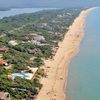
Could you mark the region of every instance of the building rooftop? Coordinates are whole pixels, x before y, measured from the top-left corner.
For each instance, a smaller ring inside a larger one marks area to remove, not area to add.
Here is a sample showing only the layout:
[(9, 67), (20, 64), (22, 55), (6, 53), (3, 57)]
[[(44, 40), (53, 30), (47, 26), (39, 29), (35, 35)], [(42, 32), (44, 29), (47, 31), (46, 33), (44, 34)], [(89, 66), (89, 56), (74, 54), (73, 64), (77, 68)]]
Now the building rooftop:
[(0, 100), (11, 100), (10, 96), (8, 92), (0, 92)]
[(0, 65), (6, 64), (5, 63), (3, 59), (0, 59)]
[(10, 40), (8, 44), (13, 46), (18, 45), (17, 41), (15, 40)]
[(8, 48), (4, 46), (0, 46), (0, 52), (8, 52)]

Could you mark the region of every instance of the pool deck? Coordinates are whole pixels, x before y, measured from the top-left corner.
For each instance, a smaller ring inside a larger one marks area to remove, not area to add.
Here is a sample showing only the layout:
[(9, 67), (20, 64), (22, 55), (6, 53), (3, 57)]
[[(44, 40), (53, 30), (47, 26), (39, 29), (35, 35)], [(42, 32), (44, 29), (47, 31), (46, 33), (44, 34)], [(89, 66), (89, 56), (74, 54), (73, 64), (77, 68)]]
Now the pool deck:
[(30, 68), (29, 66), (29, 69), (33, 72), (31, 73), (15, 73), (11, 74), (12, 79), (13, 79), (18, 76), (19, 77), (24, 78), (30, 80), (32, 79), (38, 69), (39, 68)]

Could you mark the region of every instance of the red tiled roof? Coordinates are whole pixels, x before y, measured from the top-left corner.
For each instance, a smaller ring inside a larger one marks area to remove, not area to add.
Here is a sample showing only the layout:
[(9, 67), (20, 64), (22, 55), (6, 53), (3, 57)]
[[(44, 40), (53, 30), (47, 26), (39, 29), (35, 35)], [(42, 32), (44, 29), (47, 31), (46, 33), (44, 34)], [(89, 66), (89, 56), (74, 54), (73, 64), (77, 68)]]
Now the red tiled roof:
[(5, 63), (3, 59), (0, 59), (0, 65), (3, 65)]
[(7, 52), (8, 50), (8, 48), (3, 46), (0, 46), (0, 52)]

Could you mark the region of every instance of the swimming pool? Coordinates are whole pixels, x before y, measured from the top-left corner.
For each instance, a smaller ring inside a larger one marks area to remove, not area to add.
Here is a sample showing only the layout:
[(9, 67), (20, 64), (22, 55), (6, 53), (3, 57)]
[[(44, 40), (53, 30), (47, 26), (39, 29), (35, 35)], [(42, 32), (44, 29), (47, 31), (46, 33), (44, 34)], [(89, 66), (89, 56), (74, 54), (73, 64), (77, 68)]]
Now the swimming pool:
[(17, 77), (23, 78), (27, 79), (30, 75), (29, 74), (31, 73), (15, 73), (13, 74), (12, 75), (13, 79)]

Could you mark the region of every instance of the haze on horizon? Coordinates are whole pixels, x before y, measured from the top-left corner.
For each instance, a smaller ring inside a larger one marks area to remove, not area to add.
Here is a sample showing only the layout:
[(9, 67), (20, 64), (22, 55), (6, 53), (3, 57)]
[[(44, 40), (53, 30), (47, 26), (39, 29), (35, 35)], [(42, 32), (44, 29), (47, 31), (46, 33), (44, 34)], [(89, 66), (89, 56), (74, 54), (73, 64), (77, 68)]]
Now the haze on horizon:
[(95, 6), (99, 6), (100, 2), (100, 0), (0, 0), (0, 8), (4, 7), (2, 8), (13, 7), (36, 7), (34, 8), (43, 7), (53, 7), (57, 8), (57, 7), (61, 8), (72, 7), (80, 7)]

